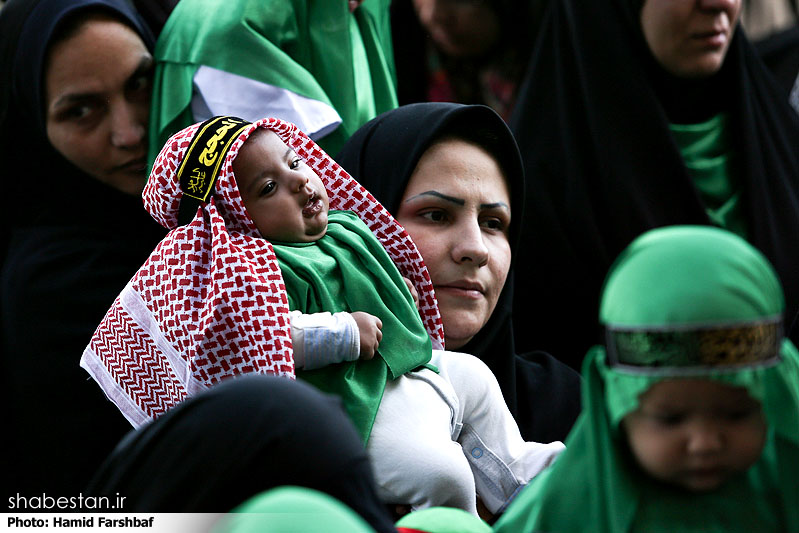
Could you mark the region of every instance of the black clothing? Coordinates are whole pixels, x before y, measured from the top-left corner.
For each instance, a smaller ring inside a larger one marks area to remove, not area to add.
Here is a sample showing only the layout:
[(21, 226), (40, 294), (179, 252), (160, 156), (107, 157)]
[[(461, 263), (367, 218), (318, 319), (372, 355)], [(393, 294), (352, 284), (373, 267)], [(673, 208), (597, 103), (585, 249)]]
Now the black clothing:
[(377, 496), (368, 456), (339, 399), (322, 393), (306, 383), (278, 377), (250, 375), (229, 380), (185, 401), (154, 421), (131, 433), (121, 442), (84, 493), (92, 496), (120, 494), (126, 497), (123, 512), (227, 512), (254, 495), (273, 487), (292, 485), (316, 489), (334, 496), (357, 512), (379, 532), (395, 532), (391, 518)]
[(0, 290), (3, 390), (10, 419), (7, 432), (12, 450), (6, 454), (4, 496), (46, 494), (56, 496), (76, 495), (103, 459), (131, 426), (79, 366), (80, 356), (111, 303), (165, 233), (143, 209), (141, 198), (124, 194), (92, 178), (65, 160), (48, 142), (45, 131), (43, 69), (48, 44), (60, 21), (78, 10), (102, 8), (130, 25), (150, 48), (154, 43), (150, 32), (125, 0), (10, 0), (0, 13), (0, 79), (0, 158), (4, 163), (0, 172), (6, 200), (3, 212), (3, 260)]
[[(391, 212), (396, 213), (408, 182), (421, 156), (432, 144), (446, 135), (453, 135), (481, 145), (497, 159), (505, 174), (510, 190), (512, 219), (509, 234), (513, 258), (518, 252), (518, 239), (524, 218), (523, 194), (524, 186), (520, 157), (513, 137), (502, 119), (488, 107), (441, 103), (424, 103), (407, 105), (380, 115), (356, 131), (335, 159), (376, 197)], [(579, 412), (580, 375), (543, 352), (517, 354), (514, 346), (511, 316), (511, 301), (514, 280), (512, 267), (491, 318), (475, 337), (459, 351), (475, 355), (486, 363), (496, 376), (508, 406), (516, 419), (524, 439), (541, 442), (564, 439)], [(475, 131), (484, 130), (492, 133), (486, 138)], [(531, 308), (538, 305), (534, 297), (527, 302)], [(534, 329), (538, 325), (525, 323), (525, 330)]]
[(772, 35), (755, 43), (757, 51), (783, 90), (786, 98), (799, 81), (799, 24)]
[[(536, 28), (540, 21), (543, 0), (495, 0), (486, 3), (501, 24), (501, 30), (496, 42), (482, 54), (462, 57), (453, 57), (439, 50), (426, 28), (422, 26), (412, 0), (394, 0), (391, 4), (391, 24), (395, 66), (397, 74), (397, 96), (400, 105), (430, 101), (431, 97), (437, 101), (449, 101), (467, 104), (492, 105), (506, 119), (512, 106), (535, 40)], [(441, 84), (451, 88), (451, 94), (437, 94)], [(487, 74), (492, 78), (490, 82), (484, 79)], [(494, 86), (498, 82), (502, 88)]]
[[(517, 343), (525, 349), (544, 349), (578, 369), (588, 348), (599, 341), (598, 308), (600, 289), (611, 262), (636, 236), (651, 228), (674, 224), (710, 224), (710, 220), (669, 128), (669, 122), (699, 122), (721, 111), (727, 112), (749, 241), (767, 256), (783, 279), (787, 302), (786, 317), (793, 317), (799, 307), (799, 248), (794, 243), (799, 217), (799, 116), (793, 112), (739, 27), (735, 33), (721, 71), (703, 80), (683, 80), (667, 74), (657, 63), (647, 47), (638, 21), (641, 2), (626, 0), (550, 0), (511, 124), (523, 155), (527, 182), (527, 217), (517, 264), (537, 274), (516, 279), (515, 311), (530, 310), (528, 321), (541, 327), (517, 330)], [(794, 341), (799, 340), (799, 328), (789, 332)]]

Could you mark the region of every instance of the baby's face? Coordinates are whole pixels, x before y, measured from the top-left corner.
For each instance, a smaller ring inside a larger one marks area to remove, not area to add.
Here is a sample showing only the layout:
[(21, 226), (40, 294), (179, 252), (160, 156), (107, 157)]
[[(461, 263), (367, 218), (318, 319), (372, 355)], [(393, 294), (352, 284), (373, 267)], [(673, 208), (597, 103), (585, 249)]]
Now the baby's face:
[(675, 379), (659, 382), (641, 395), (639, 408), (623, 418), (623, 426), (632, 452), (639, 465), (653, 478), (692, 491), (709, 491), (717, 488), (733, 475), (746, 470), (760, 458), (766, 436), (766, 424), (759, 402), (749, 396), (746, 389), (708, 380), (694, 379)]
[(248, 213), (263, 237), (271, 241), (294, 242), (314, 242), (323, 236), (327, 230), (329, 202), (323, 183), (316, 173), (270, 130), (259, 128), (245, 142), (233, 163), (233, 170), (240, 194)]

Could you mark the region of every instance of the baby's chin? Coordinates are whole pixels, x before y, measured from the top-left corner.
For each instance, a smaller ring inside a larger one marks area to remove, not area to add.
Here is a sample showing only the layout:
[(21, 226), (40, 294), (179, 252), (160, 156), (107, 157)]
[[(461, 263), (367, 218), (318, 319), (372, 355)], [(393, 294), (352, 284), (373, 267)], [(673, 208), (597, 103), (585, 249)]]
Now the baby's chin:
[(676, 479), (671, 480), (670, 484), (679, 488), (695, 493), (706, 493), (714, 491), (724, 486), (733, 474), (728, 471), (723, 471), (719, 470), (714, 472), (688, 473)]
[(307, 226), (305, 236), (307, 240), (306, 242), (313, 242), (320, 239), (326, 235), (328, 224), (327, 213), (318, 215), (315, 217), (314, 224)]

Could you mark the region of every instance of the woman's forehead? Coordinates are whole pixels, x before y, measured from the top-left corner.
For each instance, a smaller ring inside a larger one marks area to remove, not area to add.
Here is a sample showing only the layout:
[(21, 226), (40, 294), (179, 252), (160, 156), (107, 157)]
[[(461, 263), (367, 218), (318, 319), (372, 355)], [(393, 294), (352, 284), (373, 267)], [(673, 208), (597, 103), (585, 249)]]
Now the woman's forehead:
[(406, 186), (404, 199), (430, 191), (435, 191), (440, 194), (462, 199), (468, 198), (477, 199), (483, 203), (510, 202), (510, 198), (508, 182), (495, 158), (484, 149), (474, 144), (458, 139), (447, 139), (431, 146), (420, 159)]

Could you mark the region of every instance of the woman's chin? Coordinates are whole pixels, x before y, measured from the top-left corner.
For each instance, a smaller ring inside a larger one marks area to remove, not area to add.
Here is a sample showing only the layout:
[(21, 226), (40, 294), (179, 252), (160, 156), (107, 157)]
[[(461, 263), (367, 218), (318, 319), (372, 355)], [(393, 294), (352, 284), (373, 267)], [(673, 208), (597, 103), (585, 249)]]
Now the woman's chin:
[(473, 316), (463, 316), (463, 315), (452, 317), (443, 310), (441, 312), (444, 326), (445, 342), (446, 349), (451, 350), (457, 350), (464, 346), (478, 333), (486, 321)]

